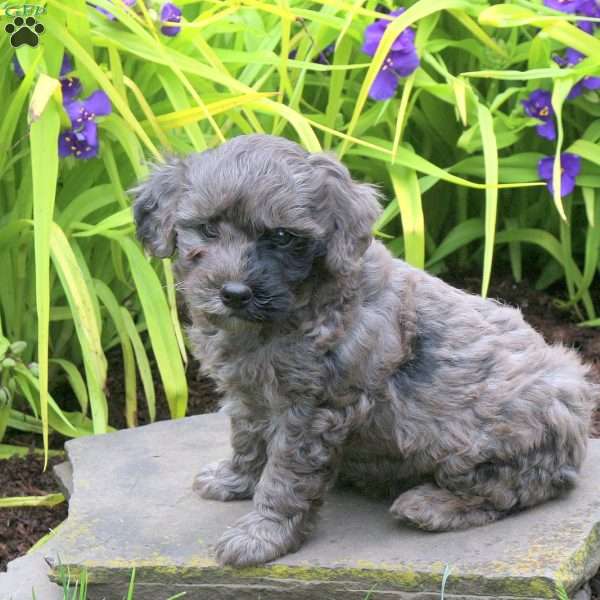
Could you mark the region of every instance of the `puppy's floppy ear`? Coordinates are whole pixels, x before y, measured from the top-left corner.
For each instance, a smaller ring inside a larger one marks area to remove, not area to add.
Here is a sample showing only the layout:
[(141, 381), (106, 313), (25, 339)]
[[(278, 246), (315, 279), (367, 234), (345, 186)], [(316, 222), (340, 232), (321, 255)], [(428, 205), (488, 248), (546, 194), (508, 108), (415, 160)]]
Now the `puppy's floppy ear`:
[(130, 190), (134, 198), (133, 212), (137, 230), (137, 237), (149, 253), (156, 257), (165, 258), (171, 256), (175, 249), (175, 234), (174, 227), (178, 198), (182, 192), (184, 184), (184, 159), (173, 158), (164, 164), (156, 165), (147, 179), (136, 187)]
[(373, 185), (353, 181), (347, 168), (333, 154), (319, 153), (310, 155), (308, 159), (315, 171), (315, 183), (317, 187), (315, 207), (316, 215), (319, 222), (328, 225), (328, 250), (326, 259), (327, 265), (332, 271), (343, 272), (350, 270), (367, 249), (372, 239), (372, 228), (381, 210), (378, 200), (380, 194)]

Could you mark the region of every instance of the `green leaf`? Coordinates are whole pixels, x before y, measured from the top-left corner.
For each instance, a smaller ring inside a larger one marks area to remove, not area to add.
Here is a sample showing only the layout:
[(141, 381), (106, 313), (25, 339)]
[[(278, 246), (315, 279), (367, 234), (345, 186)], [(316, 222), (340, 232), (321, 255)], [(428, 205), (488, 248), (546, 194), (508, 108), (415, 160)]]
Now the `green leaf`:
[(110, 215), (94, 226), (73, 234), (76, 237), (88, 237), (101, 234), (105, 232), (133, 225), (133, 216), (131, 208), (128, 207)]
[(461, 222), (452, 229), (432, 254), (426, 265), (428, 269), (432, 267), (454, 252), (475, 240), (484, 237), (485, 233), (484, 228), (484, 223), (479, 217)]
[(104, 235), (117, 241), (127, 256), (145, 318), (152, 346), (165, 391), (171, 414), (173, 418), (179, 418), (185, 416), (188, 395), (187, 383), (176, 336), (173, 330), (172, 322), (169, 316), (169, 308), (160, 281), (138, 246), (129, 238), (105, 231)]
[[(472, 3), (462, 0), (419, 0), (400, 15), (390, 22), (383, 35), (360, 89), (347, 133), (352, 135), (366, 103), (369, 91), (387, 56), (394, 42), (402, 31), (424, 17), (439, 11), (450, 9), (467, 9), (472, 8)], [(344, 139), (339, 152), (341, 158), (348, 149), (349, 141)]]
[(107, 432), (108, 416), (108, 409), (104, 390), (107, 366), (100, 338), (100, 324), (97, 319), (93, 301), (91, 297), (92, 293), (81, 271), (74, 253), (64, 233), (57, 224), (53, 224), (51, 229), (50, 246), (52, 260), (60, 279), (70, 306), (81, 349), (87, 381), (89, 400), (95, 433), (103, 433)]
[(85, 382), (78, 369), (73, 363), (67, 360), (57, 358), (48, 360), (50, 363), (59, 365), (66, 373), (69, 383), (78, 401), (84, 415), (87, 411), (88, 405), (88, 396)]
[(557, 130), (557, 136), (553, 174), (553, 200), (561, 218), (566, 221), (566, 217), (563, 205), (561, 192), (562, 190), (562, 174), (561, 159), (562, 147), (564, 139), (564, 129), (562, 121), (562, 108), (565, 101), (575, 82), (572, 78), (564, 80), (558, 79), (554, 83), (552, 95), (552, 106), (556, 114)]
[[(107, 310), (113, 322), (120, 341), (123, 359), (125, 386), (125, 411), (127, 426), (132, 427), (137, 425), (137, 417), (136, 372), (130, 332), (128, 330), (128, 324), (124, 318), (124, 314), (130, 315), (125, 308), (120, 306), (114, 294), (104, 282), (96, 279), (94, 284), (97, 295)], [(138, 362), (147, 398), (149, 394), (154, 398), (154, 389), (151, 376), (150, 375), (149, 390), (147, 388), (146, 369), (149, 373), (146, 356), (142, 346), (143, 357), (141, 361), (138, 356)], [(135, 335), (140, 339), (136, 329)]]
[(485, 232), (484, 255), (484, 266), (482, 284), (482, 296), (487, 297), (491, 275), (495, 238), (498, 196), (498, 154), (492, 118), (488, 109), (480, 104), (478, 108), (478, 116), (483, 144), (485, 172), (485, 176), (487, 187), (485, 191)]
[(7, 160), (11, 154), (9, 151), (20, 116), (28, 94), (35, 77), (38, 65), (43, 55), (38, 54), (33, 63), (28, 70), (23, 80), (14, 94), (7, 109), (5, 109), (0, 127), (0, 175), (3, 171)]
[(61, 493), (55, 493), (51, 494), (38, 496), (28, 496), (4, 497), (0, 498), (0, 509), (4, 508), (27, 507), (53, 507), (65, 501), (65, 496)]
[(421, 196), (419, 185), (415, 171), (401, 166), (388, 165), (388, 170), (392, 183), (401, 216), (405, 248), (405, 260), (415, 267), (423, 269), (425, 264), (425, 228)]
[[(13, 456), (27, 456), (31, 452), (31, 448), (28, 446), (20, 446), (5, 444), (0, 444), (0, 460), (9, 458)], [(58, 456), (64, 456), (64, 452), (59, 450), (49, 450), (47, 454), (51, 457)], [(36, 454), (43, 454), (43, 450), (34, 449), (33, 452)]]
[(60, 117), (56, 106), (52, 101), (40, 116), (31, 126), (30, 135), (33, 188), (33, 220), (35, 261), (36, 305), (38, 328), (38, 346), (39, 382), (44, 451), (48, 451), (48, 355), (49, 333), (50, 291), (50, 238), (53, 218), (58, 167), (57, 141), (59, 132)]
[(152, 373), (149, 361), (142, 340), (131, 315), (124, 307), (121, 307), (121, 317), (124, 328), (124, 331), (127, 335), (133, 348), (143, 386), (146, 403), (151, 422), (154, 422), (156, 415), (156, 399)]

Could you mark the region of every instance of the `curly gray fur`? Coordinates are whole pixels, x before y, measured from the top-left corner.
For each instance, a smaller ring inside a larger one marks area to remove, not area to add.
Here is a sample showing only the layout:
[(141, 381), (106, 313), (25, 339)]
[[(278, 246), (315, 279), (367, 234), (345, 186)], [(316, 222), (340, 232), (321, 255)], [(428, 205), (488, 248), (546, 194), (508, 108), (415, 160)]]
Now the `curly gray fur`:
[[(372, 240), (371, 229), (380, 210), (376, 189), (352, 180), (346, 168), (331, 154), (309, 154), (291, 141), (269, 136), (239, 136), (217, 148), (160, 165), (134, 192), (138, 237), (153, 255), (165, 257), (177, 250), (176, 272), (192, 318), (189, 334), (196, 356), (224, 394), (224, 409), (231, 417), (233, 458), (202, 469), (193, 486), (203, 497), (224, 501), (252, 497), (255, 509), (226, 532), (215, 550), (223, 564), (240, 566), (260, 564), (297, 549), (310, 532), (327, 490), (336, 480), (370, 492), (397, 494), (390, 509), (395, 518), (431, 532), (481, 525), (555, 497), (572, 487), (584, 457), (592, 404), (597, 393), (576, 353), (562, 346), (549, 346), (523, 319), (520, 311), (458, 290), (392, 256), (380, 242)], [(229, 308), (222, 299), (222, 289), (229, 281), (244, 284), (252, 291), (252, 300), (243, 307)], [(275, 236), (293, 240), (286, 248)]]

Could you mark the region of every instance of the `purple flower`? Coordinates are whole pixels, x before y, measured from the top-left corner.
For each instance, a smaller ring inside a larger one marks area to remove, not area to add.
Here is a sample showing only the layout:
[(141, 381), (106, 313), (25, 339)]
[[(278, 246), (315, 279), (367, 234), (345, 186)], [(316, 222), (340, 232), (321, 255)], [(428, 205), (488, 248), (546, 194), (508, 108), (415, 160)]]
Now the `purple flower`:
[[(98, 142), (96, 117), (110, 114), (113, 110), (107, 94), (101, 90), (96, 90), (86, 100), (64, 101), (64, 107), (71, 121), (72, 128), (60, 134), (58, 143), (60, 157), (72, 155), (79, 159), (87, 159), (97, 156), (99, 143)], [(79, 80), (71, 86), (81, 88)], [(70, 80), (63, 80), (63, 91), (66, 85), (64, 82)], [(72, 96), (77, 95), (73, 92)]]
[[(176, 22), (180, 22), (181, 20), (182, 12), (180, 8), (172, 3), (168, 2), (162, 5), (160, 15), (161, 21)], [(165, 35), (172, 37), (176, 36), (180, 32), (181, 28), (177, 26), (161, 26), (161, 32)]]
[(563, 57), (556, 55), (553, 57), (554, 61), (562, 67), (572, 67), (578, 64), (584, 58), (583, 54), (576, 50), (571, 48), (567, 48)]
[(75, 128), (82, 126), (85, 122), (92, 121), (98, 116), (102, 116), (109, 115), (112, 111), (112, 107), (109, 99), (105, 92), (101, 90), (96, 90), (84, 101), (79, 100), (71, 102), (65, 104), (65, 108), (71, 120), (72, 126)]
[[(581, 158), (577, 155), (569, 153), (562, 153), (560, 158), (561, 162), (561, 198), (571, 194), (575, 187), (576, 179), (580, 172), (581, 168)], [(549, 190), (554, 195), (553, 176), (554, 157), (550, 156), (540, 160), (538, 164), (538, 171), (539, 177), (546, 182)]]
[[(573, 87), (567, 98), (569, 99), (573, 99), (579, 96), (583, 93), (584, 88), (590, 90), (596, 90), (600, 89), (600, 77), (589, 76), (585, 77)], [(572, 67), (578, 64), (585, 56), (585, 55), (572, 48), (568, 48), (565, 53), (564, 57), (558, 56), (553, 57), (554, 61), (562, 67)]]
[(545, 90), (539, 89), (531, 93), (529, 97), (522, 101), (525, 111), (531, 117), (541, 120), (542, 124), (538, 125), (536, 128), (537, 133), (542, 137), (551, 140), (556, 140), (556, 130), (554, 120), (554, 111), (551, 104), (551, 93)]
[[(386, 29), (392, 21), (385, 19), (379, 19), (366, 28), (364, 33), (365, 39), (362, 50), (370, 56), (374, 56), (377, 49)], [(415, 33), (413, 29), (408, 28), (400, 33), (392, 45), (391, 51), (395, 51), (410, 52), (414, 51), (414, 45)], [(406, 11), (403, 7), (391, 12), (389, 16), (396, 17)]]
[[(401, 32), (392, 45), (390, 51), (374, 81), (369, 92), (370, 97), (375, 100), (385, 100), (391, 98), (395, 93), (398, 83), (398, 77), (404, 77), (409, 75), (417, 69), (420, 63), (414, 44), (415, 38), (415, 31), (409, 27)], [(373, 23), (366, 28), (364, 34), (364, 42), (362, 50), (370, 56), (374, 56), (390, 21), (383, 19)], [(398, 16), (404, 12), (405, 8), (400, 8), (390, 13), (390, 16)]]
[(79, 159), (89, 159), (97, 156), (99, 145), (97, 134), (97, 124), (91, 120), (85, 122), (80, 128), (68, 130), (60, 134), (58, 144), (59, 156), (63, 158), (72, 155)]
[[(94, 8), (101, 13), (111, 21), (116, 19), (115, 15), (106, 9), (102, 7), (94, 5)], [(134, 6), (137, 0), (117, 0), (129, 7)], [(110, 0), (111, 3), (114, 3), (114, 0)]]
[(71, 57), (65, 53), (63, 56), (59, 77), (63, 77), (74, 70), (74, 68)]
[[(600, 4), (599, 0), (583, 0), (583, 1), (578, 8), (577, 13), (578, 15), (592, 18), (600, 18)], [(577, 26), (590, 35), (594, 33), (595, 29), (600, 24), (588, 21), (578, 21)]]
[(67, 77), (65, 78), (61, 78), (61, 84), (63, 101), (63, 105), (70, 103), (81, 93), (82, 89), (81, 83), (79, 78), (73, 77)]
[(572, 14), (576, 12), (583, 0), (544, 0), (544, 4), (545, 6), (564, 13)]

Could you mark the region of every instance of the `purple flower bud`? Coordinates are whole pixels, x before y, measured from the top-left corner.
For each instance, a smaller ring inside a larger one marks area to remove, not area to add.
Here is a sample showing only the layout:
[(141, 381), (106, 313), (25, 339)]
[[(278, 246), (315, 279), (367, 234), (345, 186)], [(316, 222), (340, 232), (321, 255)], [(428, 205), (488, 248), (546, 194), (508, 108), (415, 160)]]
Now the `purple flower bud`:
[(80, 80), (75, 77), (70, 77), (68, 78), (61, 78), (61, 85), (63, 101), (63, 105), (67, 106), (66, 105), (70, 103), (80, 94), (82, 90), (82, 86)]
[(64, 77), (65, 76), (74, 70), (74, 68), (71, 57), (66, 53), (63, 56), (60, 72), (59, 77)]
[[(160, 15), (161, 21), (176, 22), (180, 22), (181, 20), (182, 12), (180, 8), (172, 3), (168, 2), (162, 5)], [(180, 32), (181, 28), (176, 26), (161, 26), (161, 32), (165, 35), (172, 37), (176, 36)]]
[(536, 131), (540, 136), (550, 140), (556, 140), (556, 130), (554, 120), (554, 111), (551, 104), (551, 93), (545, 90), (539, 89), (531, 93), (529, 97), (522, 101), (526, 114), (534, 118), (541, 120), (542, 124), (537, 126)]
[(86, 121), (82, 127), (68, 130), (60, 134), (58, 142), (58, 146), (59, 156), (63, 158), (72, 155), (76, 158), (84, 160), (97, 156), (99, 147), (99, 143), (97, 133), (97, 124), (93, 121)]
[[(564, 197), (572, 193), (575, 187), (577, 177), (581, 170), (581, 158), (577, 155), (569, 153), (563, 153), (560, 158), (561, 164), (561, 197)], [(546, 182), (550, 193), (554, 194), (553, 179), (554, 156), (549, 156), (540, 160), (538, 164), (538, 173), (540, 178)]]
[[(411, 74), (418, 68), (420, 61), (414, 45), (415, 39), (415, 33), (413, 29), (409, 28), (402, 31), (397, 37), (392, 45), (391, 49), (373, 83), (369, 92), (371, 98), (377, 100), (385, 100), (391, 98), (395, 94), (399, 77), (405, 77)], [(383, 19), (374, 22), (365, 29), (364, 36), (363, 52), (369, 55), (374, 56), (385, 32), (391, 21)], [(405, 8), (400, 8), (390, 13), (390, 16), (398, 16), (404, 12)]]

